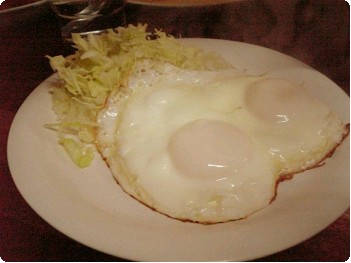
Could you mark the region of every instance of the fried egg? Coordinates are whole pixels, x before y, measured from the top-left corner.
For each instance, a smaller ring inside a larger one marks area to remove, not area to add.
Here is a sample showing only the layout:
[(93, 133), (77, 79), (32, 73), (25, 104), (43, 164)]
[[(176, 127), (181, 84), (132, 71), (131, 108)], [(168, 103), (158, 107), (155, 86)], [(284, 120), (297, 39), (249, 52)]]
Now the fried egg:
[(215, 223), (244, 218), (265, 207), (275, 198), (277, 182), (290, 175), (316, 166), (332, 152), (348, 133), (348, 128), (324, 105), (314, 100), (303, 90), (302, 86), (283, 79), (245, 75), (235, 70), (205, 71), (195, 71), (185, 70), (165, 63), (149, 60), (136, 63), (124, 85), (112, 93), (97, 118), (98, 123), (97, 146), (110, 168), (114, 176), (125, 192), (149, 207), (167, 216), (185, 221), (205, 223)]

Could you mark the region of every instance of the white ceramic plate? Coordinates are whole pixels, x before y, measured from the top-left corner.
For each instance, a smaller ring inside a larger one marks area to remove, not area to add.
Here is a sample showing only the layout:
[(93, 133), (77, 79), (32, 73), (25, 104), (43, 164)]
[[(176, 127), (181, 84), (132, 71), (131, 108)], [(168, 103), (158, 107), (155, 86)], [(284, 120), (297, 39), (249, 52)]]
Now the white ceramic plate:
[[(269, 206), (244, 220), (213, 225), (202, 225), (177, 221), (157, 213), (144, 206), (125, 194), (115, 182), (108, 168), (97, 154), (92, 167), (81, 169), (77, 168), (56, 142), (56, 134), (44, 128), (43, 124), (55, 121), (55, 116), (51, 109), (51, 98), (48, 89), (55, 77), (53, 76), (45, 81), (33, 91), (20, 108), (14, 120), (10, 131), (8, 145), (8, 157), (10, 169), (14, 180), (20, 192), (32, 208), (51, 225), (68, 236), (90, 247), (122, 258), (141, 261), (205, 261), (248, 260), (268, 255), (280, 251), (305, 240), (325, 228), (340, 216), (349, 206), (349, 139), (347, 139), (323, 167), (299, 174), (292, 180), (279, 184), (277, 199)], [(186, 39), (185, 43), (217, 51), (238, 68), (245, 69), (250, 73), (260, 73), (270, 71), (272, 75), (281, 76), (305, 85), (309, 93), (327, 103), (345, 122), (349, 122), (349, 98), (339, 87), (326, 77), (300, 62), (283, 54), (264, 48), (237, 42), (220, 40)]]

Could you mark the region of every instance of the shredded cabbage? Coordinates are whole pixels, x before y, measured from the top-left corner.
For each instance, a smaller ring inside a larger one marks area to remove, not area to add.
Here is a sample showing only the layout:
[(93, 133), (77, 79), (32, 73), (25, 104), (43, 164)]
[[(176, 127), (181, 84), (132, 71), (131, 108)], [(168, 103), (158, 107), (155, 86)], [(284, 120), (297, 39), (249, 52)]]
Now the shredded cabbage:
[(75, 141), (74, 139), (68, 138), (63, 138), (60, 142), (63, 146), (75, 164), (82, 168), (90, 166), (91, 163), (93, 159), (93, 151), (91, 147), (88, 147), (84, 145), (80, 145), (79, 142)]
[(147, 24), (110, 29), (105, 33), (98, 35), (91, 34), (84, 38), (78, 34), (72, 34), (73, 46), (76, 50), (74, 54), (64, 57), (60, 55), (52, 57), (48, 56), (52, 69), (56, 72), (60, 81), (52, 90), (53, 109), (57, 116), (57, 123), (47, 124), (46, 127), (58, 131), (59, 142), (65, 149), (73, 161), (80, 167), (88, 167), (93, 159), (93, 152), (90, 146), (94, 146), (95, 130), (97, 125), (96, 120), (97, 114), (104, 104), (106, 99), (113, 89), (117, 89), (136, 61), (147, 58), (166, 62), (185, 69), (194, 69), (211, 70), (232, 67), (216, 54), (205, 52), (197, 48), (183, 46), (172, 36), (166, 35), (163, 31), (156, 30), (152, 33), (147, 32)]

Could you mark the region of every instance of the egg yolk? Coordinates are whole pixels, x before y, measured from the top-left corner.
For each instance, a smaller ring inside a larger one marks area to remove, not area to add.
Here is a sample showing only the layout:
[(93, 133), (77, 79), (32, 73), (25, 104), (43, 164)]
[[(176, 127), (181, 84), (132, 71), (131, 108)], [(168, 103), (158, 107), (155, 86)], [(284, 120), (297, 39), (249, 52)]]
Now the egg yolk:
[(248, 91), (246, 97), (246, 103), (249, 110), (262, 119), (271, 122), (281, 124), (286, 123), (295, 118), (299, 118), (299, 116), (303, 116), (304, 111), (305, 111), (310, 99), (307, 94), (303, 91), (301, 87), (289, 81), (280, 79), (267, 79), (252, 83), (248, 88)]
[(197, 120), (186, 124), (177, 130), (170, 139), (168, 146), (168, 151), (172, 161), (178, 171), (183, 175), (198, 178), (212, 178), (216, 180), (224, 179), (238, 172), (246, 166), (253, 151), (253, 146), (248, 136), (244, 133), (234, 126), (224, 122), (212, 120)]

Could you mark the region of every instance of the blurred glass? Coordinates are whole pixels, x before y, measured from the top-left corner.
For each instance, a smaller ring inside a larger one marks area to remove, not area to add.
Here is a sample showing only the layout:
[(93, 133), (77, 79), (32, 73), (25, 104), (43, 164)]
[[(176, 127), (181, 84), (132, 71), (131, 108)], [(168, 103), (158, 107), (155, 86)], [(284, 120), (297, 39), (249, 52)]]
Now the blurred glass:
[(50, 6), (57, 16), (61, 27), (61, 34), (64, 40), (71, 42), (71, 33), (78, 33), (84, 36), (84, 35), (92, 33), (96, 34), (104, 31), (109, 28), (114, 28), (120, 26), (125, 26), (126, 21), (124, 7), (124, 0), (50, 0)]

